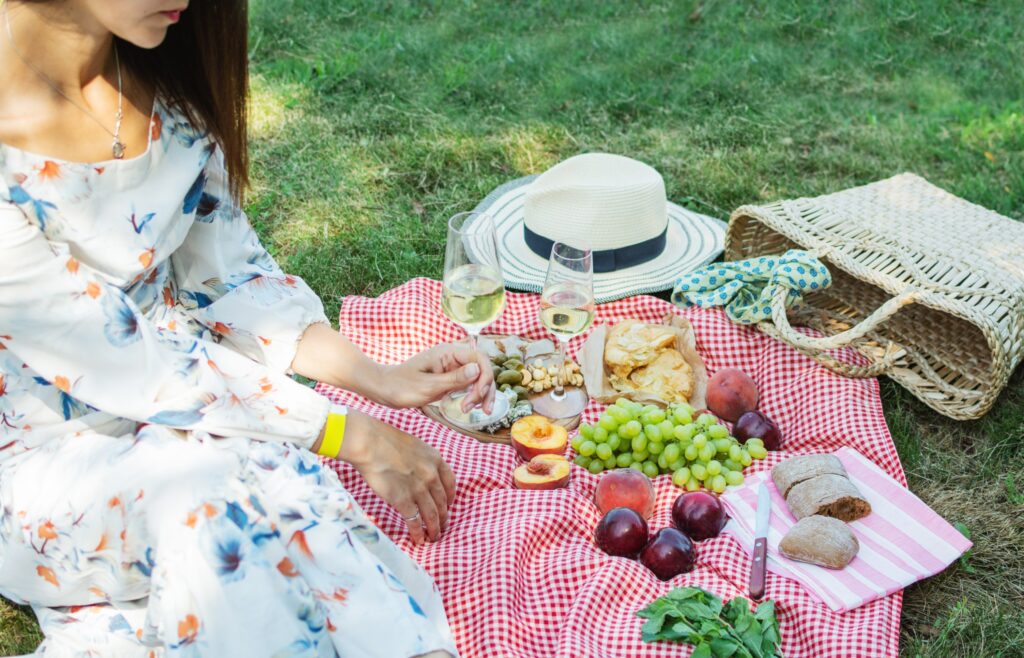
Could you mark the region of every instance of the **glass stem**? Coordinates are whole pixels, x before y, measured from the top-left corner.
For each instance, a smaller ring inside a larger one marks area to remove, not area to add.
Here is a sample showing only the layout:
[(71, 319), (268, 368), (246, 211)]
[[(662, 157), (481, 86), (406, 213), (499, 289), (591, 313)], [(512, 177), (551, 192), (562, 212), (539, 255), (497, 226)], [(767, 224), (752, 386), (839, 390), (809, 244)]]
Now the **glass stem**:
[(553, 391), (554, 397), (561, 398), (565, 396), (564, 386), (564, 382), (567, 381), (566, 358), (566, 352), (567, 340), (559, 338), (559, 361), (558, 366), (559, 378)]
[(467, 339), (471, 350), (476, 351), (477, 349), (477, 336), (475, 333), (467, 331)]

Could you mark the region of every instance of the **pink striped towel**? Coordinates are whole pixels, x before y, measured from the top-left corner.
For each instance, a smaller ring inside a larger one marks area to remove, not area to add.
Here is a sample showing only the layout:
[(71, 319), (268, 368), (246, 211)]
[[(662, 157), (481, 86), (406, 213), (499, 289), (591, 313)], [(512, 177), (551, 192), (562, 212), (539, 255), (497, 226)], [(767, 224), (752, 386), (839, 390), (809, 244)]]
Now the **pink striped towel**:
[(844, 612), (893, 593), (917, 581), (939, 573), (971, 547), (972, 543), (912, 493), (900, 485), (871, 461), (852, 448), (844, 447), (834, 453), (843, 464), (851, 480), (872, 506), (872, 514), (850, 524), (861, 546), (857, 556), (844, 570), (832, 570), (787, 559), (778, 553), (779, 542), (796, 521), (771, 479), (769, 471), (763, 471), (750, 476), (742, 486), (728, 489), (722, 497), (731, 518), (725, 529), (750, 553), (753, 548), (753, 532), (758, 489), (762, 482), (767, 481), (772, 495), (772, 514), (768, 540), (768, 568), (772, 572), (797, 581), (810, 593), (835, 611)]

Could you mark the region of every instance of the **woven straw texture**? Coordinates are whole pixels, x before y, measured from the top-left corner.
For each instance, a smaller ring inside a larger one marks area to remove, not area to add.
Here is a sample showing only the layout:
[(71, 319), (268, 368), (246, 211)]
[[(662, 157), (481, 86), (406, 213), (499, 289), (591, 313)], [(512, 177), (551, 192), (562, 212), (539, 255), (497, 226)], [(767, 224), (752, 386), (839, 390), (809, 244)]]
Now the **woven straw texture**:
[[(787, 343), (836, 372), (852, 377), (890, 376), (939, 413), (960, 420), (978, 418), (988, 411), (1024, 354), (1024, 224), (953, 196), (916, 175), (905, 173), (875, 183), (819, 197), (783, 201), (763, 206), (742, 206), (733, 213), (727, 233), (725, 258), (731, 260), (782, 253), (791, 248), (811, 249), (831, 270), (834, 281), (829, 289), (807, 296), (806, 303), (789, 311), (791, 320), (821, 330), (828, 337), (816, 338), (793, 331), (781, 298), (774, 300), (772, 322), (758, 325), (762, 331)], [(871, 361), (866, 367), (834, 360), (826, 350), (854, 346)]]

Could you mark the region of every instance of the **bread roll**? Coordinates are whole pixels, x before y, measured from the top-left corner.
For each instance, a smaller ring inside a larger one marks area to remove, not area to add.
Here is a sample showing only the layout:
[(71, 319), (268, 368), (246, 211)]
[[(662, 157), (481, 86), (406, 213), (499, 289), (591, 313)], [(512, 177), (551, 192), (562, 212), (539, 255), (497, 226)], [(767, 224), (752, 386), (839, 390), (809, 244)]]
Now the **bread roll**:
[(795, 517), (801, 519), (817, 514), (832, 517), (849, 522), (863, 517), (871, 512), (871, 506), (847, 477), (834, 474), (823, 474), (803, 481), (793, 486), (786, 497), (787, 504)]
[(846, 524), (834, 518), (813, 514), (798, 521), (783, 538), (779, 545), (779, 550), (782, 555), (790, 559), (813, 564), (832, 569), (842, 569), (850, 563), (859, 551), (859, 543), (856, 537)]
[(785, 498), (794, 485), (819, 475), (830, 474), (846, 476), (846, 472), (840, 460), (832, 454), (812, 454), (792, 457), (776, 465), (772, 470), (772, 477), (780, 494)]

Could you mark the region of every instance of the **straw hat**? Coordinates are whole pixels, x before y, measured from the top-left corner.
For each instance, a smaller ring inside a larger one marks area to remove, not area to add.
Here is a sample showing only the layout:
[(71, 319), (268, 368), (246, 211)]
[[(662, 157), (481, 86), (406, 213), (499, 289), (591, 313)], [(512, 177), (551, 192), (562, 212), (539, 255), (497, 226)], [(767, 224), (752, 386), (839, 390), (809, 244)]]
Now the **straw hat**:
[(666, 200), (664, 182), (656, 170), (645, 164), (619, 155), (592, 153), (569, 158), (540, 175), (521, 178), (502, 185), (485, 198), (474, 210), (489, 214), (494, 220), (505, 283), (510, 288), (538, 292), (542, 290), (552, 243), (557, 241), (594, 250), (594, 285), (596, 302), (601, 303), (631, 295), (654, 292), (671, 288), (679, 276), (710, 262), (723, 251), (725, 222), (684, 209)]

